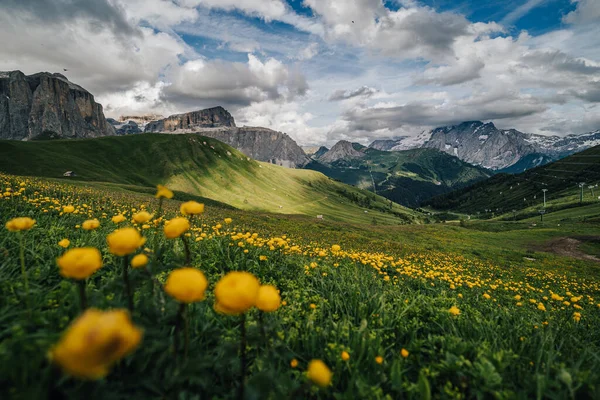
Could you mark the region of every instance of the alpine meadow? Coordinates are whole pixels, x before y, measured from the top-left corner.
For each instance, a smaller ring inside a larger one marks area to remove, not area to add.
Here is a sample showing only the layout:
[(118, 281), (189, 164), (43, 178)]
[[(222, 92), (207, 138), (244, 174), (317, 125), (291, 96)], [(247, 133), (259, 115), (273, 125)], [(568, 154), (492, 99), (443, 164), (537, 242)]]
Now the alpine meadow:
[(493, 2), (433, 0), (3, 0), (0, 5), (0, 399), (172, 400), (423, 399), (600, 399), (600, 186), (600, 3), (596, 0), (570, 0)]

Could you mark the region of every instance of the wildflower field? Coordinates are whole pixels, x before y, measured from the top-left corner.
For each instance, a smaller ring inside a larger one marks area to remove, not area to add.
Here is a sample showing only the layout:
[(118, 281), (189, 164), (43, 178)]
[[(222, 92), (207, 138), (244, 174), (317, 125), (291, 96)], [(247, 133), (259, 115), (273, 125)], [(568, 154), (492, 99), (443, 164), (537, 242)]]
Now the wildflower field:
[[(88, 185), (0, 174), (0, 399), (76, 398), (99, 399), (288, 399), (299, 398), (374, 399), (411, 398), (600, 398), (600, 285), (597, 264), (534, 253), (537, 263), (524, 260), (523, 240), (542, 241), (556, 234), (551, 228), (534, 231), (518, 230), (519, 224), (467, 227), (438, 225), (389, 227), (317, 222), (304, 217), (249, 213), (213, 205), (159, 186), (155, 194), (136, 193), (110, 186)], [(597, 230), (597, 225), (589, 224), (578, 229), (584, 233)]]

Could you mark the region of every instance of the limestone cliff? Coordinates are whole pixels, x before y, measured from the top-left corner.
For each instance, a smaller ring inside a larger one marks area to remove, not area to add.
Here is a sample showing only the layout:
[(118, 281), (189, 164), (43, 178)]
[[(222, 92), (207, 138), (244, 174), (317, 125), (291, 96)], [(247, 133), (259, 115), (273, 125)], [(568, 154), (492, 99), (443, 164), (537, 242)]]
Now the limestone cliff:
[(63, 75), (44, 72), (27, 76), (20, 71), (0, 72), (0, 139), (25, 140), (57, 138), (91, 138), (116, 134), (114, 128), (107, 122), (101, 105), (95, 102), (94, 96), (81, 87), (71, 82)]

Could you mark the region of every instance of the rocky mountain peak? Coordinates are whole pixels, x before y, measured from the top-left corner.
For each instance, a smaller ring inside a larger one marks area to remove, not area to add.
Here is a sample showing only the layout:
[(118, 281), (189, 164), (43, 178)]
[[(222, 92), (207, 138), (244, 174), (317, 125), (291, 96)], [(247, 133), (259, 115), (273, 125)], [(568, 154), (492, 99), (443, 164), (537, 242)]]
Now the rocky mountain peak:
[(31, 75), (26, 75), (20, 71), (0, 72), (0, 139), (26, 140), (52, 138), (81, 138), (107, 136), (116, 134), (114, 128), (107, 122), (101, 105), (95, 102), (94, 96), (80, 86), (70, 81), (63, 74), (42, 72)]
[(365, 154), (361, 151), (356, 150), (354, 144), (346, 140), (342, 140), (337, 142), (333, 147), (319, 158), (319, 161), (327, 163), (331, 163), (340, 159), (344, 159), (353, 158), (363, 157)]
[(185, 113), (172, 115), (166, 118), (148, 123), (145, 128), (144, 132), (178, 132), (182, 133), (189, 132), (193, 132), (199, 129), (206, 128), (231, 127), (236, 127), (233, 116), (221, 106)]

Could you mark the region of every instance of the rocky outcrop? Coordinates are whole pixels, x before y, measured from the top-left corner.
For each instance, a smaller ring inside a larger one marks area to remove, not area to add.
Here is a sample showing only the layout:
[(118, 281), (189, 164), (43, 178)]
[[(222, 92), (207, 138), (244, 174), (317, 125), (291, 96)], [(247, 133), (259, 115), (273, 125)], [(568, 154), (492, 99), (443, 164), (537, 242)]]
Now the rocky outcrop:
[(316, 152), (312, 154), (312, 158), (317, 159), (318, 159), (328, 152), (329, 150), (327, 147), (323, 146), (321, 146)]
[(175, 132), (184, 133), (197, 131), (198, 129), (224, 127), (236, 127), (234, 119), (229, 112), (222, 107), (216, 107), (187, 113), (172, 115), (164, 119), (147, 123), (145, 128), (145, 132)]
[(454, 155), (464, 161), (491, 169), (501, 169), (517, 163), (524, 156), (536, 152), (536, 148), (525, 140), (524, 134), (513, 129), (507, 130), (499, 130), (491, 122), (485, 124), (479, 121), (470, 121), (453, 126), (434, 129), (431, 133), (431, 137), (422, 147), (433, 148)]
[(365, 154), (362, 152), (355, 149), (354, 144), (348, 141), (342, 140), (337, 142), (333, 147), (319, 158), (319, 161), (325, 163), (332, 163), (341, 159), (347, 159), (363, 157)]
[(120, 122), (115, 120), (111, 118), (107, 118), (107, 120), (115, 129), (117, 135), (126, 135), (133, 134), (142, 133), (143, 131), (135, 121), (130, 120), (126, 122)]
[(228, 111), (221, 107), (207, 109), (183, 114), (174, 115), (158, 121), (148, 123), (145, 128), (145, 132), (170, 133), (196, 133), (219, 140), (235, 148), (253, 159), (291, 168), (304, 167), (310, 160), (304, 152), (291, 137), (284, 133), (265, 128), (255, 127), (236, 127), (234, 119)]
[(102, 106), (94, 101), (94, 96), (81, 87), (69, 81), (64, 75), (44, 72), (27, 76), (20, 71), (0, 72), (0, 139), (27, 140), (57, 138), (91, 138), (116, 134), (114, 128), (109, 124), (104, 116)]

